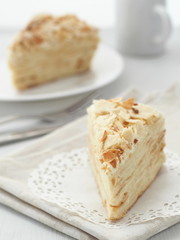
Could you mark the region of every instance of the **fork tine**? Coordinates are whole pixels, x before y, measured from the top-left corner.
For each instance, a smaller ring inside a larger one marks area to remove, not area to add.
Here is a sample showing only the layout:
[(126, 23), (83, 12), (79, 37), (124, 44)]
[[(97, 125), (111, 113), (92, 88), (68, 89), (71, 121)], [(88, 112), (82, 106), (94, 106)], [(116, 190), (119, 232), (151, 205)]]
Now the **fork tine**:
[(72, 112), (78, 110), (80, 108), (82, 108), (89, 104), (92, 100), (93, 99), (96, 97), (98, 97), (101, 95), (97, 92), (93, 92), (89, 94), (84, 98), (79, 101), (68, 108), (65, 110), (68, 112)]
[[(64, 114), (71, 114), (71, 113), (75, 114), (76, 111), (76, 115), (82, 113), (83, 110), (85, 110), (85, 106), (88, 106), (92, 100), (93, 99), (98, 97), (102, 95), (94, 91), (87, 95), (87, 96), (65, 110), (52, 113), (53, 112), (49, 113), (36, 115), (17, 115), (7, 116), (1, 119), (0, 120), (0, 126), (9, 122), (20, 119), (32, 118), (36, 118), (42, 121), (49, 122), (55, 121), (55, 119), (53, 118), (56, 116), (61, 117), (59, 116), (64, 117)], [(53, 116), (54, 114), (54, 117)]]

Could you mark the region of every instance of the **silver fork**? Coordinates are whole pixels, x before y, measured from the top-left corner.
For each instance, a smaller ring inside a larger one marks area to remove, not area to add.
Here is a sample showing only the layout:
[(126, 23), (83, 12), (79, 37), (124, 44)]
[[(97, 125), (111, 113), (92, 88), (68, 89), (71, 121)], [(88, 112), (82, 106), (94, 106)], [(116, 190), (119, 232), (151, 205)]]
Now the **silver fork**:
[(69, 122), (70, 122), (83, 115), (85, 112), (86, 107), (89, 105), (92, 100), (92, 99), (99, 98), (101, 95), (96, 92), (93, 92), (81, 100), (74, 104), (70, 107), (60, 112), (57, 112), (39, 115), (15, 115), (9, 116), (5, 118), (0, 121), (0, 124), (3, 124), (17, 120), (28, 118), (37, 119), (42, 123), (49, 123), (45, 126), (40, 126), (33, 128), (24, 130), (20, 130), (8, 133), (2, 134), (0, 134), (0, 145), (3, 145), (23, 140), (27, 139), (41, 136), (47, 134), (51, 132), (57, 128), (64, 125)]
[(64, 117), (73, 117), (73, 118), (81, 114), (94, 98), (100, 97), (100, 94), (96, 93), (98, 92), (94, 92), (87, 95), (87, 96), (71, 106), (64, 110), (50, 113), (44, 114), (32, 115), (11, 115), (1, 118), (0, 119), (0, 126), (5, 124), (16, 120), (27, 119), (36, 119), (43, 123), (57, 123), (62, 121)]

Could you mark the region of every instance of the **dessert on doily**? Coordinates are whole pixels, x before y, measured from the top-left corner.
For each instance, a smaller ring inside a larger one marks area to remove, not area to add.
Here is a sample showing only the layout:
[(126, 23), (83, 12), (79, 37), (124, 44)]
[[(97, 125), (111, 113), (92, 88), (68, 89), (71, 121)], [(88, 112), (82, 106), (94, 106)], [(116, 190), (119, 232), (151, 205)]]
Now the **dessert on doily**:
[(41, 15), (32, 19), (32, 20), (18, 35), (11, 45), (9, 49), (8, 63), (12, 73), (13, 82), (16, 88), (20, 90), (26, 89), (67, 76), (84, 72), (90, 68), (91, 62), (99, 41), (98, 32), (96, 28), (90, 26), (73, 15), (67, 15), (59, 17), (55, 17), (50, 15)]
[(135, 103), (133, 98), (122, 102), (121, 98), (115, 98), (117, 99), (103, 100), (95, 100), (92, 105), (88, 108), (88, 120), (89, 142), (89, 154), (91, 163), (103, 202), (104, 206), (106, 207), (108, 219), (115, 220), (122, 218), (153, 181), (157, 175), (165, 159), (164, 148), (165, 144), (164, 139), (165, 132), (164, 125), (164, 118), (157, 110), (149, 106)]

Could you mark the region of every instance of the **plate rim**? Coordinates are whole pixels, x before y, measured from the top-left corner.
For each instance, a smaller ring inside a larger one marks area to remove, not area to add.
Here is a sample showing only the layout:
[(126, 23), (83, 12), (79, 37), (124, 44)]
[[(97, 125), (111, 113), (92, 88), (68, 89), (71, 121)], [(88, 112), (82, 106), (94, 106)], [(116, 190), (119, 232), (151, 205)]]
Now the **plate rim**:
[(109, 78), (109, 80), (96, 85), (90, 86), (86, 86), (82, 88), (73, 90), (67, 90), (64, 92), (49, 93), (34, 95), (25, 96), (20, 98), (13, 97), (11, 98), (5, 97), (7, 96), (0, 95), (0, 102), (30, 102), (41, 101), (61, 99), (63, 98), (76, 96), (82, 94), (87, 93), (92, 91), (97, 90), (110, 84), (111, 83), (113, 83), (117, 78), (117, 77), (121, 75), (124, 69), (124, 61), (122, 55), (117, 51), (113, 48), (103, 43), (101, 43), (100, 42), (99, 47), (102, 47), (106, 49), (115, 55), (115, 57), (119, 60), (120, 64), (119, 70), (114, 73), (112, 78)]

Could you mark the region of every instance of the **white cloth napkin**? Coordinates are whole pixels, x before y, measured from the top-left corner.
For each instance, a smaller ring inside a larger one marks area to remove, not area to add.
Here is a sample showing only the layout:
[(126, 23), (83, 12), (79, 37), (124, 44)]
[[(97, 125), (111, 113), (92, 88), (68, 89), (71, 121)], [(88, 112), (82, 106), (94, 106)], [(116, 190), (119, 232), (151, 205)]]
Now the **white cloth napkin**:
[[(86, 146), (86, 117), (84, 117), (72, 123), (71, 123), (64, 127), (57, 130), (51, 134), (42, 138), (29, 146), (12, 155), (0, 160), (0, 202), (51, 227), (77, 239), (102, 239), (106, 240), (110, 239), (119, 240), (144, 240), (157, 233), (180, 221), (180, 217), (176, 216), (165, 218), (158, 218), (148, 222), (129, 226), (122, 229), (108, 229), (90, 222), (76, 214), (69, 214), (69, 212), (64, 209), (59, 208), (55, 205), (34, 196), (29, 190), (27, 183), (28, 176), (37, 165), (52, 155), (52, 152), (67, 151), (73, 148), (83, 147)], [(180, 138), (179, 124), (180, 120), (180, 84), (176, 84), (167, 90), (169, 91), (158, 93), (154, 93), (148, 96), (144, 96), (136, 90), (130, 90), (125, 94), (125, 97), (133, 97), (138, 101), (144, 102), (152, 105), (158, 108), (166, 117), (167, 139), (167, 144), (168, 148), (180, 154), (180, 150), (179, 146)]]

